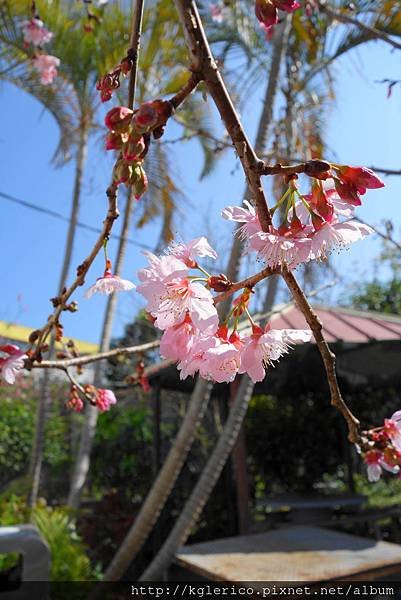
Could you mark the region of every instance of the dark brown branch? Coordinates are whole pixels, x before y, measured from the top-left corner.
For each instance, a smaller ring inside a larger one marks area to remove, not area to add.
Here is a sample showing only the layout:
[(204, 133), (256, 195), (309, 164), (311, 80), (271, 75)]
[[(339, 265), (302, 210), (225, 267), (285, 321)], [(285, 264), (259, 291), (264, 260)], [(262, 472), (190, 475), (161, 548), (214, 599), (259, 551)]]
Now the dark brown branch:
[(216, 304), (225, 300), (231, 295), (237, 291), (241, 289), (248, 288), (253, 288), (256, 284), (272, 275), (281, 273), (281, 268), (274, 269), (267, 267), (260, 272), (241, 281), (233, 283), (230, 285), (229, 289), (221, 293), (214, 298), (214, 303)]
[(295, 174), (299, 174), (303, 173), (311, 177), (315, 177), (315, 176), (328, 171), (332, 167), (328, 161), (314, 159), (302, 163), (291, 165), (283, 165), (279, 163), (272, 165), (268, 165), (264, 164), (258, 172), (262, 175), (285, 175), (289, 176)]
[(390, 169), (372, 166), (373, 167), (369, 167), (374, 171), (385, 175), (394, 176), (400, 176), (401, 174), (401, 169)]
[(119, 213), (117, 205), (117, 187), (113, 184), (107, 189), (108, 203), (108, 211), (100, 234), (95, 244), (89, 254), (77, 269), (77, 274), (73, 284), (60, 295), (58, 304), (53, 313), (48, 319), (47, 323), (39, 330), (35, 334), (35, 339), (36, 347), (31, 356), (31, 362), (37, 360), (43, 345), (57, 322), (69, 299), (78, 287), (84, 284), (86, 275), (97, 255), (103, 246), (105, 239), (107, 239), (112, 229), (114, 222), (118, 217)]
[(271, 222), (271, 218), (261, 183), (260, 176), (257, 171), (260, 162), (244, 130), (237, 112), (218, 69), (207, 40), (195, 2), (191, 0), (175, 0), (184, 29), (187, 44), (189, 48), (193, 70), (201, 74), (205, 82), (207, 88), (213, 99), (230, 136), (237, 154), (241, 162), (253, 194), (262, 226), (267, 229)]
[(331, 396), (331, 404), (342, 414), (346, 421), (348, 426), (348, 438), (351, 443), (360, 443), (360, 423), (351, 412), (343, 400), (336, 376), (335, 365), (336, 356), (330, 349), (322, 333), (322, 323), (312, 308), (292, 273), (283, 267), (282, 275), (287, 285), (290, 290), (297, 305), (303, 314), (309, 326), (312, 331), (322, 358), (325, 368)]
[[(203, 74), (208, 89), (214, 100), (239, 156), (251, 189), (255, 197), (257, 210), (263, 231), (268, 231), (271, 221), (270, 214), (260, 180), (259, 172), (265, 165), (256, 156), (253, 148), (245, 135), (242, 125), (229, 96), (212, 55), (205, 34), (194, 0), (175, 0), (185, 32), (186, 40), (191, 56), (191, 60), (196, 62), (198, 70)], [(359, 423), (349, 410), (341, 396), (335, 372), (335, 358), (323, 336), (321, 324), (291, 272), (284, 268), (281, 273), (295, 300), (310, 326), (316, 340), (326, 371), (330, 388), (332, 405), (338, 409), (347, 421), (350, 441), (357, 443), (361, 443)]]
[(140, 48), (142, 27), (144, 6), (144, 0), (136, 0), (133, 15), (133, 19), (130, 43), (130, 47), (127, 54), (128, 58), (132, 61), (132, 67), (130, 72), (130, 76), (128, 90), (128, 107), (132, 109), (135, 102), (135, 98), (137, 78), (139, 54)]
[(191, 74), (191, 75), (188, 81), (174, 97), (170, 99), (170, 103), (173, 107), (175, 111), (182, 103), (196, 88), (198, 84), (201, 80), (201, 76), (195, 72)]

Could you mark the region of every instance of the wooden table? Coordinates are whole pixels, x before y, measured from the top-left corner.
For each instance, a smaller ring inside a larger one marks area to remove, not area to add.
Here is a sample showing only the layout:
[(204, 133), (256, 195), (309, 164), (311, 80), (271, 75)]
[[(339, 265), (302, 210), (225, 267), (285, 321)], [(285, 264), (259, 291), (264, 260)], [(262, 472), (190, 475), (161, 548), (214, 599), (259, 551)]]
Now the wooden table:
[(311, 582), (319, 582), (346, 579), (370, 580), (401, 572), (401, 545), (367, 539), (318, 527), (309, 527), (295, 526), (258, 534), (228, 538), (182, 547), (177, 554), (176, 561), (179, 566), (208, 580), (238, 582), (243, 581), (290, 582), (294, 581)]

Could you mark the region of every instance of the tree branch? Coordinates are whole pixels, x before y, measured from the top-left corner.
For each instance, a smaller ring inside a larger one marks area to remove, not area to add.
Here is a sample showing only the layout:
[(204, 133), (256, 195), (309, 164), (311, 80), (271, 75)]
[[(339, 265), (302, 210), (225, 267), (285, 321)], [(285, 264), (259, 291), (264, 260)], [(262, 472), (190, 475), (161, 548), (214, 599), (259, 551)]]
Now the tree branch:
[(393, 47), (400, 50), (401, 48), (401, 44), (392, 39), (391, 37), (382, 31), (372, 26), (366, 24), (356, 18), (335, 9), (328, 5), (325, 0), (319, 0), (318, 4), (321, 10), (334, 19), (343, 23), (353, 25), (357, 27), (361, 30), (369, 34), (373, 38), (380, 39)]
[[(254, 195), (259, 218), (263, 230), (267, 232), (271, 223), (270, 213), (261, 184), (259, 175), (265, 166), (256, 156), (253, 148), (247, 138), (212, 55), (194, 0), (174, 0), (176, 4), (185, 33), (186, 40), (191, 56), (191, 60), (195, 60), (199, 71), (203, 74), (205, 81), (210, 93), (214, 100), (239, 156), (251, 190)], [(281, 273), (296, 302), (303, 314), (313, 333), (324, 363), (330, 389), (332, 405), (337, 408), (344, 417), (348, 425), (350, 442), (361, 443), (359, 422), (350, 411), (342, 398), (335, 372), (335, 358), (322, 334), (322, 325), (303, 293), (292, 274), (284, 266)]]

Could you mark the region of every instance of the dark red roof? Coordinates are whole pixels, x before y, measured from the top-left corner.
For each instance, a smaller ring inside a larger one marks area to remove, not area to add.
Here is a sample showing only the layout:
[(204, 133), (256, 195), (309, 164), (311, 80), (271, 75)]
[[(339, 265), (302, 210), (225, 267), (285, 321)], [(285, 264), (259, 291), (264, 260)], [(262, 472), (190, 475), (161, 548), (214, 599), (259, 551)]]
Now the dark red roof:
[[(351, 309), (314, 306), (315, 311), (322, 322), (324, 336), (328, 342), (336, 342), (340, 341), (358, 343), (373, 341), (396, 340), (401, 339), (401, 317), (368, 311), (359, 311)], [(300, 329), (309, 328), (302, 313), (295, 305), (291, 304), (280, 309), (270, 318), (270, 322), (274, 328), (295, 328)]]

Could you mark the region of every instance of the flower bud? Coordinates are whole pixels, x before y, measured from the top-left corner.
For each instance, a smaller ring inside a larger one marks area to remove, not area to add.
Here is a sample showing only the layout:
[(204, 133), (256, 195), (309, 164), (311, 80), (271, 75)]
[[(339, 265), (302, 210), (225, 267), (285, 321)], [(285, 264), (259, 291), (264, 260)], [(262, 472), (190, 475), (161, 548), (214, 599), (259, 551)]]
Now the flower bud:
[(335, 188), (337, 192), (341, 199), (350, 204), (354, 206), (358, 206), (361, 205), (361, 200), (359, 194), (365, 192), (360, 192), (352, 183), (345, 183), (336, 178), (334, 180)]
[[(327, 178), (329, 175), (328, 171), (331, 169), (331, 165), (327, 161), (315, 159), (305, 162), (305, 174), (311, 177), (323, 178)], [(326, 174), (326, 177), (322, 177), (323, 174)]]
[(357, 187), (372, 189), (384, 187), (384, 183), (371, 169), (364, 167), (356, 167), (344, 166), (338, 169), (340, 179), (345, 183), (351, 183)]
[(278, 13), (276, 7), (271, 0), (256, 0), (255, 5), (255, 15), (259, 22), (263, 24), (265, 28), (270, 28), (278, 22)]
[(138, 161), (140, 159), (146, 148), (143, 136), (140, 137), (132, 135), (128, 138), (128, 142), (124, 145), (123, 152), (122, 152), (124, 160), (130, 163)]
[(107, 128), (113, 131), (118, 133), (122, 133), (127, 132), (129, 126), (134, 112), (127, 107), (119, 106), (120, 107), (115, 107), (108, 112), (105, 118), (105, 124)]
[(125, 142), (127, 142), (128, 134), (124, 133), (123, 134), (111, 131), (106, 135), (106, 141), (105, 146), (106, 150), (121, 150)]
[(133, 127), (136, 132), (141, 133), (149, 132), (163, 124), (167, 121), (172, 112), (172, 105), (167, 101), (159, 99), (153, 101), (147, 102), (141, 105), (135, 113), (133, 120)]
[(132, 166), (128, 164), (120, 157), (116, 162), (113, 171), (113, 181), (117, 186), (122, 183), (127, 183), (132, 175)]
[(207, 283), (210, 288), (217, 292), (223, 292), (227, 290), (231, 287), (232, 283), (224, 274), (220, 274), (218, 275), (209, 277)]
[(136, 164), (131, 167), (131, 174), (127, 183), (127, 185), (132, 185), (134, 189), (135, 197), (138, 201), (146, 191), (148, 187), (148, 180), (144, 169), (141, 164)]

